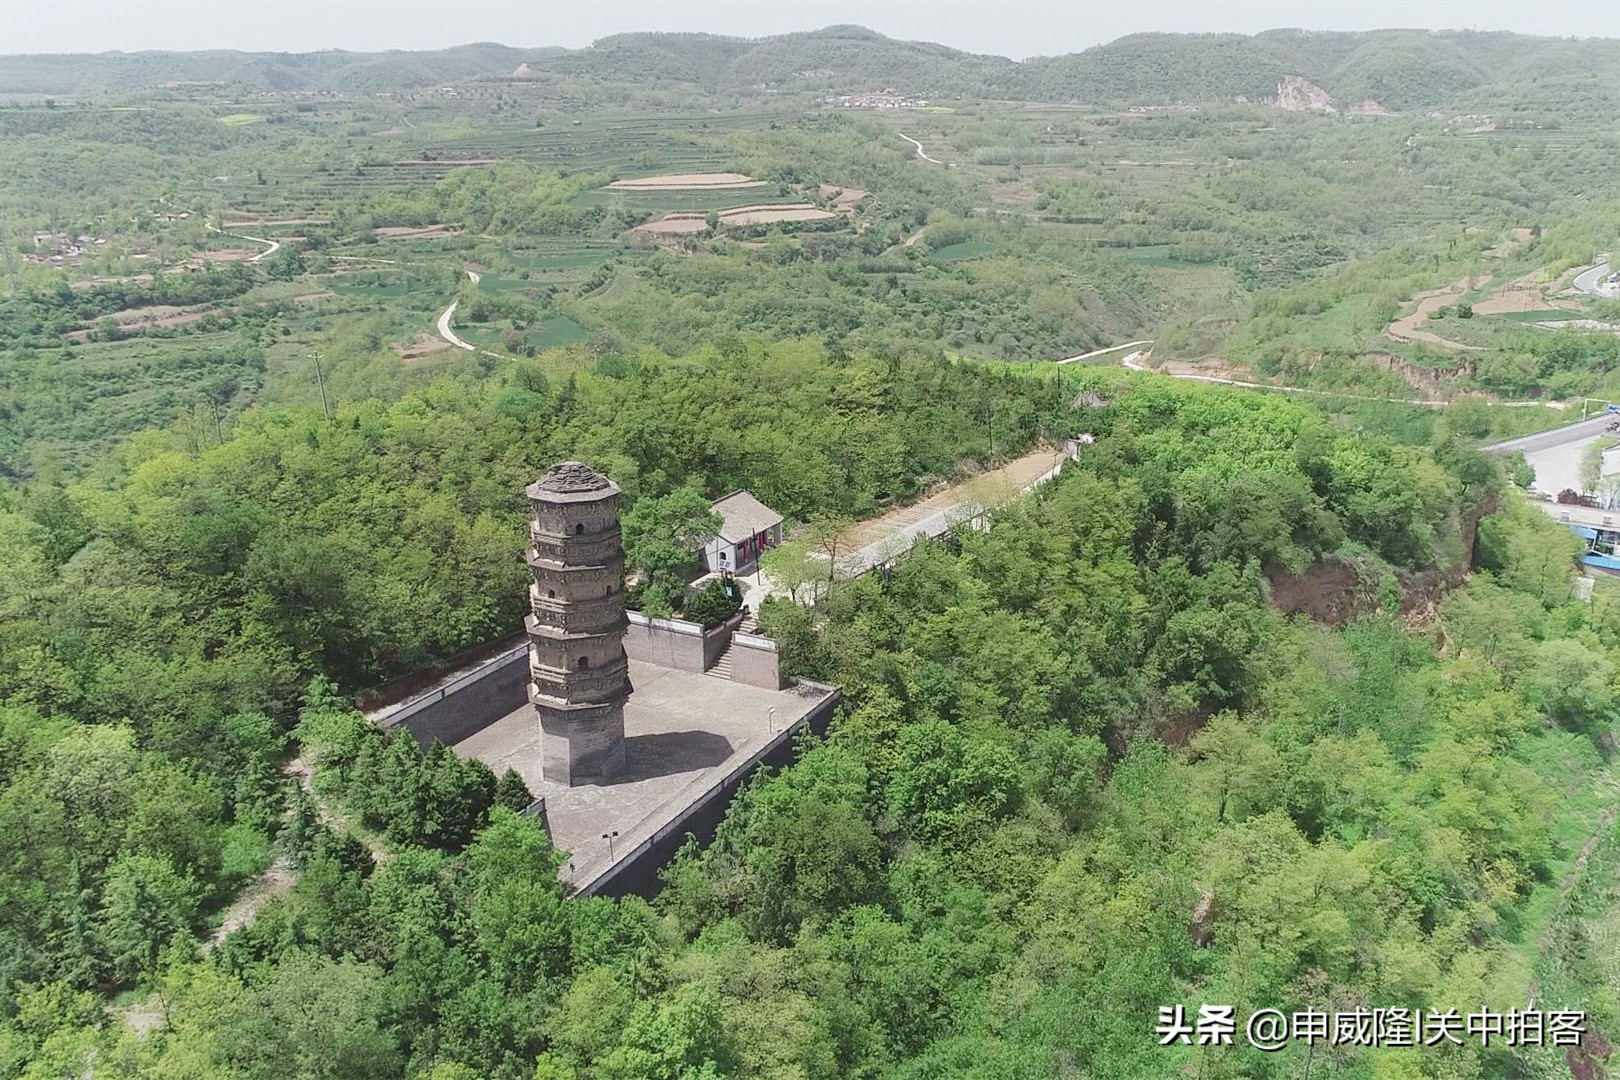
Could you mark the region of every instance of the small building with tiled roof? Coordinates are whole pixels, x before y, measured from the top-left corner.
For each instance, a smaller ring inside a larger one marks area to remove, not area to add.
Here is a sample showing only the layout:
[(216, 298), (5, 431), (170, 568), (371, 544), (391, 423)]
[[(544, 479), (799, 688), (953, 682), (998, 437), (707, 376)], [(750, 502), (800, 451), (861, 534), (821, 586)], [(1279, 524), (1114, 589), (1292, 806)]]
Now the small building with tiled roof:
[(710, 572), (748, 573), (754, 569), (763, 550), (782, 543), (784, 519), (782, 515), (762, 503), (747, 490), (740, 489), (712, 502), (711, 509), (723, 519), (718, 535), (706, 545), (703, 554), (704, 564)]

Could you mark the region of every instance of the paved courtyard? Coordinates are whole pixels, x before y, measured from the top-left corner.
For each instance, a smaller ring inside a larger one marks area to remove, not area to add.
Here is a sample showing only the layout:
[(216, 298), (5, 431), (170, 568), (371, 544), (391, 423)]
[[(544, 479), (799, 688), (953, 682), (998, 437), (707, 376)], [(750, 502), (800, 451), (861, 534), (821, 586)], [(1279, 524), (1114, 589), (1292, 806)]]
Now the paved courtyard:
[[(544, 797), (553, 843), (572, 857), (561, 877), (582, 890), (666, 824), (673, 822), (709, 790), (751, 764), (759, 754), (807, 716), (828, 693), (812, 686), (775, 691), (631, 660), (630, 677), (634, 690), (625, 708), (627, 771), (612, 781), (570, 788), (546, 783), (541, 776), (540, 727), (533, 709), (527, 703), (454, 746), (456, 753), (483, 761), (499, 774), (509, 767), (516, 769), (536, 795)], [(602, 836), (616, 830), (611, 846)]]

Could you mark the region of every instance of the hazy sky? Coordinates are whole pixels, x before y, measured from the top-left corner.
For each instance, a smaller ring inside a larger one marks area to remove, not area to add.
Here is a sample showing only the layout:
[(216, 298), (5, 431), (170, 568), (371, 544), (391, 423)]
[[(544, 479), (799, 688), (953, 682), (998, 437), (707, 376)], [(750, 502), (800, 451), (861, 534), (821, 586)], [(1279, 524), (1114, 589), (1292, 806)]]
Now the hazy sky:
[(962, 49), (1015, 57), (1072, 52), (1136, 31), (1257, 31), (1270, 28), (1369, 29), (1394, 26), (1516, 31), (1557, 36), (1620, 36), (1620, 4), (1599, 0), (1356, 0), (1325, 3), (1306, 0), (1111, 0), (1061, 3), (1032, 0), (686, 0), (582, 0), (91, 0), (15, 0), (5, 5), (0, 53), (223, 48), (275, 51), (425, 49), (475, 41), (496, 41), (516, 46), (583, 46), (604, 35), (631, 30), (705, 31), (751, 37), (853, 22), (895, 37), (939, 42)]

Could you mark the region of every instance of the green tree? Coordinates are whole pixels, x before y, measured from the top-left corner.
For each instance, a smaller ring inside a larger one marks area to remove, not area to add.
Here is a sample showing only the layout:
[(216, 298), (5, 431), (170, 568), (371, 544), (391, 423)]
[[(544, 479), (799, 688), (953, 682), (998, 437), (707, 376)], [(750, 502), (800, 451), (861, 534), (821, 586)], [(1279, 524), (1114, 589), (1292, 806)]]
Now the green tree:
[(1543, 709), (1548, 718), (1569, 728), (1586, 731), (1606, 728), (1613, 721), (1615, 664), (1600, 652), (1574, 639), (1557, 639), (1539, 643), (1522, 680), (1523, 692), (1528, 700)]
[(1603, 476), (1604, 454), (1607, 444), (1607, 439), (1593, 439), (1582, 450), (1578, 466), (1578, 476), (1582, 492), (1590, 494), (1597, 491)]
[(677, 988), (659, 1003), (645, 1002), (636, 1008), (624, 1030), (622, 1044), (606, 1056), (602, 1070), (605, 1075), (632, 1080), (717, 1080), (734, 1074), (738, 1056), (733, 1036), (726, 1025), (720, 996), (711, 985), (691, 984)]
[(229, 1029), (238, 1041), (247, 1076), (258, 1078), (297, 1076), (320, 1080), (378, 1080), (399, 1075), (401, 1055), (394, 1037), (385, 1027), (387, 987), (381, 972), (372, 966), (351, 960), (336, 961), (297, 951), (277, 965), (245, 1015), (235, 1017)]
[(101, 908), (95, 918), (95, 934), (112, 979), (125, 984), (153, 968), (160, 950), (174, 943), (185, 944), (197, 913), (196, 883), (178, 874), (165, 858), (129, 853), (120, 858), (107, 872)]
[(936, 838), (945, 835), (961, 835), (964, 828), (982, 826), (1008, 814), (1016, 805), (1021, 793), (1020, 771), (1012, 754), (1004, 747), (964, 737), (958, 729), (942, 721), (934, 720), (907, 726), (900, 733), (895, 770), (889, 787), (889, 803), (902, 825), (919, 837)]
[(642, 574), (648, 596), (667, 612), (675, 607), (681, 590), (705, 545), (715, 538), (722, 523), (720, 516), (711, 509), (708, 501), (694, 488), (682, 487), (665, 496), (639, 499), (621, 519), (627, 562)]
[(515, 769), (507, 768), (498, 779), (494, 799), (494, 805), (505, 808), (517, 813), (527, 810), (535, 798), (519, 773)]
[(289, 246), (268, 264), (267, 273), (276, 280), (291, 280), (307, 272), (307, 260), (300, 249)]
[(570, 964), (569, 916), (557, 872), (563, 861), (538, 824), (497, 807), (489, 824), (465, 852), (472, 938), (492, 976), (511, 993), (520, 993), (565, 976)]

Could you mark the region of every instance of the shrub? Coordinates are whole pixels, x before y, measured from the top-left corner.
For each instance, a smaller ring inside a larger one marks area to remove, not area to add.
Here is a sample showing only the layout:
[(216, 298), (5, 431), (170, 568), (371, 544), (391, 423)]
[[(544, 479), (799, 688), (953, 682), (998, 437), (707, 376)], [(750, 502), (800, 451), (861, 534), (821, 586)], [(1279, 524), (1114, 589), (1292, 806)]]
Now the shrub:
[(740, 590), (735, 581), (717, 579), (689, 598), (686, 603), (684, 613), (686, 618), (707, 628), (717, 625), (740, 609), (742, 603)]

